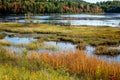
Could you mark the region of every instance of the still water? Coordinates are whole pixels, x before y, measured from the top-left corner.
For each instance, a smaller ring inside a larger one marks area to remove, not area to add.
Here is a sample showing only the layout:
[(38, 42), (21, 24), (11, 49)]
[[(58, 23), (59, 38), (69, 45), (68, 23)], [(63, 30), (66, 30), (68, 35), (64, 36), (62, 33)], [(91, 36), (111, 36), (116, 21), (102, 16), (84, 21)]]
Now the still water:
[[(61, 23), (65, 24), (68, 23), (72, 25), (86, 25), (101, 26), (107, 26), (116, 27), (120, 27), (120, 14), (114, 13), (110, 14), (106, 13), (108, 14), (51, 14), (43, 15), (31, 16), (32, 19), (34, 23), (38, 22), (43, 23), (59, 23), (63, 24)], [(24, 15), (19, 15), (21, 16), (15, 15), (14, 16), (12, 15), (8, 16), (0, 16), (0, 22), (4, 21), (9, 22), (20, 22), (25, 23), (25, 19)]]
[[(62, 51), (74, 51), (72, 52), (76, 51), (76, 46), (78, 45), (75, 45), (69, 42), (57, 41), (44, 41), (43, 44), (45, 45), (41, 46), (40, 47), (40, 48), (34, 50), (35, 51), (39, 53), (44, 52), (52, 53), (56, 52), (55, 53), (60, 51), (64, 52)], [(84, 51), (87, 55), (93, 56), (97, 56), (98, 58), (103, 59), (109, 61), (116, 61), (120, 62), (120, 55), (114, 56), (100, 55), (96, 55), (94, 54), (96, 49), (94, 49), (96, 48), (90, 45), (87, 45)], [(3, 39), (9, 41), (10, 43), (19, 44), (28, 44), (32, 41), (34, 41), (38, 40), (31, 37), (16, 37), (18, 36), (11, 37), (7, 36)], [(16, 53), (22, 53), (22, 51), (26, 49), (26, 50), (30, 52), (33, 51), (33, 50), (29, 50), (25, 47), (16, 46), (12, 45), (14, 46), (10, 45), (12, 46), (4, 46), (5, 48), (11, 51), (14, 51)], [(120, 46), (116, 47), (110, 47), (113, 48), (120, 50)]]

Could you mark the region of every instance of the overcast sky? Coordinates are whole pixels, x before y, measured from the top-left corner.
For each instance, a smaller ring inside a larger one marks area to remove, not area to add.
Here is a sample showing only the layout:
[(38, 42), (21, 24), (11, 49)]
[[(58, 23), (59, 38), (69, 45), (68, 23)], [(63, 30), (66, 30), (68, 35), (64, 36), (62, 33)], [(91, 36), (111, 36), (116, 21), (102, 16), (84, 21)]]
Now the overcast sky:
[(89, 2), (94, 3), (102, 1), (114, 1), (112, 0), (83, 0)]

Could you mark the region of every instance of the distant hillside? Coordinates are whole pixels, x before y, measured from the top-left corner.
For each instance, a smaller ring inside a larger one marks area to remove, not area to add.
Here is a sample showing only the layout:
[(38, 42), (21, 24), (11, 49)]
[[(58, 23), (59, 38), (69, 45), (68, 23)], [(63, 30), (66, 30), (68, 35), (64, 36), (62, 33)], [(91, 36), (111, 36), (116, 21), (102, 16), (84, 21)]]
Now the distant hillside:
[(97, 4), (93, 3), (89, 3), (82, 0), (0, 0), (0, 14), (19, 14), (32, 13), (36, 14), (43, 13), (101, 13), (105, 12), (108, 13), (106, 12), (113, 13), (120, 13), (120, 1), (111, 1), (96, 3)]

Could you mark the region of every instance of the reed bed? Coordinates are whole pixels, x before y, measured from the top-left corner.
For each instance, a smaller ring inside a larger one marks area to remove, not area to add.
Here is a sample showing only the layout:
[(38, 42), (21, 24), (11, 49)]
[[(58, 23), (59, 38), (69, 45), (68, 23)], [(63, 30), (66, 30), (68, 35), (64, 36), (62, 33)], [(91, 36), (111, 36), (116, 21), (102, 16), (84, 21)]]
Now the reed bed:
[(96, 46), (95, 54), (98, 55), (103, 55), (116, 56), (120, 54), (120, 50), (116, 48), (112, 47), (114, 48), (112, 48), (105, 46), (98, 46), (97, 48)]
[[(109, 46), (119, 45), (120, 41), (120, 28), (114, 27), (108, 27), (102, 26), (104, 27), (87, 26), (71, 26), (71, 27), (56, 25), (40, 24), (30, 24), (14, 23), (15, 24), (7, 23), (1, 23), (0, 25), (0, 29), (1, 33), (2, 31), (22, 34), (26, 33), (30, 33), (47, 34), (51, 34), (52, 36), (51, 38), (51, 36), (46, 38), (46, 36), (43, 36), (44, 40), (48, 39), (51, 40), (51, 39), (54, 40), (69, 41), (73, 43), (78, 44), (84, 42), (82, 43), (90, 44), (94, 46), (104, 45)], [(41, 38), (41, 36), (36, 37), (39, 38)]]
[(34, 52), (34, 51), (28, 54), (26, 52), (25, 54), (23, 53), (22, 55), (14, 54), (14, 52), (10, 52), (2, 48), (0, 48), (0, 63), (5, 64), (11, 64), (13, 66), (17, 66), (18, 68), (23, 67), (27, 69), (28, 70), (37, 72), (35, 71), (37, 71), (51, 68), (56, 71), (60, 70), (59, 71), (59, 73), (63, 75), (65, 74), (69, 74), (71, 77), (75, 77), (75, 80), (120, 80), (120, 64), (119, 62), (109, 61), (102, 60), (97, 58), (98, 57), (93, 56), (89, 56), (87, 55), (82, 51), (76, 50), (78, 51), (72, 52), (73, 51), (65, 52), (51, 53), (43, 52), (45, 53), (40, 53)]
[[(50, 54), (47, 53), (39, 54), (42, 60), (54, 67), (55, 69), (60, 67), (64, 66), (70, 74), (74, 75), (75, 74), (79, 75), (78, 77), (83, 74), (88, 75), (87, 78), (88, 76), (89, 80), (120, 80), (120, 63), (116, 62), (113, 62), (101, 60), (94, 56), (89, 56), (85, 55), (82, 51), (76, 51), (75, 53), (71, 52), (64, 53)], [(33, 54), (32, 52), (31, 56)]]

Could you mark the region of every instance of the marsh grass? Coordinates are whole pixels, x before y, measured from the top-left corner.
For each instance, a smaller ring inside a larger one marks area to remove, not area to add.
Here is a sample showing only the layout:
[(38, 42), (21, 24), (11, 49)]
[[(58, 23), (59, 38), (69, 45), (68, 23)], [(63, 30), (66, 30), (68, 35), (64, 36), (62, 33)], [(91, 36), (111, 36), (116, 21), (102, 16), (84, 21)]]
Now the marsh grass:
[[(35, 74), (36, 76), (37, 72), (46, 70), (47, 68), (47, 72), (44, 73), (48, 74), (47, 73), (49, 74), (49, 72), (51, 77), (53, 77), (54, 76), (51, 72), (51, 70), (55, 72), (55, 75), (57, 71), (58, 76), (55, 76), (56, 77), (66, 77), (65, 80), (68, 79), (70, 80), (70, 77), (74, 78), (74, 80), (110, 80), (109, 78), (112, 74), (115, 78), (115, 80), (119, 80), (120, 78), (120, 74), (119, 76), (120, 70), (120, 63), (114, 62), (114, 61), (112, 62), (101, 60), (94, 56), (88, 56), (81, 51), (71, 52), (67, 52), (55, 53), (51, 54), (44, 52), (42, 53), (32, 52), (26, 55), (22, 55), (14, 54), (2, 48), (0, 48), (0, 62), (3, 64), (0, 64), (0, 66), (3, 66), (5, 64), (11, 64), (4, 68), (2, 67), (0, 68), (2, 68), (8, 71), (9, 72), (9, 71), (8, 67), (11, 68), (11, 65), (13, 68), (11, 72), (10, 70), (10, 74), (8, 73), (5, 73), (4, 76), (2, 72), (0, 74), (1, 76), (6, 77), (6, 74), (9, 79), (9, 77), (13, 79), (14, 72), (13, 72), (15, 67), (15, 73), (16, 71), (16, 70), (21, 71), (22, 68), (24, 68), (24, 74), (26, 74), (28, 79), (28, 77), (30, 78), (32, 77), (31, 74), (25, 72), (31, 72), (29, 73), (35, 72)], [(15, 79), (21, 78), (22, 72), (18, 73), (17, 74)], [(35, 75), (34, 78), (38, 78), (38, 76), (42, 77), (46, 79), (47, 77), (43, 76), (45, 75), (40, 76), (40, 72), (36, 77)], [(54, 78), (51, 78), (48, 80), (54, 80)], [(26, 76), (23, 75), (22, 78), (23, 76), (26, 80)], [(42, 80), (41, 77), (40, 79)], [(63, 78), (61, 79), (64, 80)], [(49, 69), (50, 71), (48, 71)], [(59, 78), (57, 79), (59, 80)]]
[(43, 48), (45, 48), (47, 50), (52, 50), (53, 51), (58, 50), (58, 47), (54, 45), (48, 45), (44, 44)]
[(10, 42), (6, 40), (0, 40), (0, 45), (3, 45), (10, 46)]
[(115, 56), (120, 54), (120, 50), (116, 49), (112, 49), (106, 46), (98, 46), (97, 48), (96, 46), (95, 54), (100, 55), (106, 55)]
[(85, 50), (85, 49), (87, 45), (84, 41), (83, 43), (81, 43), (77, 44), (77, 47), (76, 48), (80, 50)]
[[(57, 25), (39, 24), (29, 24), (13, 23), (15, 24), (9, 23), (4, 23), (0, 24), (0, 31), (15, 32), (21, 34), (28, 33), (26, 34), (30, 33), (32, 33), (30, 34), (35, 33), (39, 35), (40, 34), (42, 35), (43, 33), (43, 36), (32, 36), (38, 39), (42, 39), (44, 41), (63, 41), (72, 42), (73, 44), (77, 44), (77, 48), (82, 50), (84, 49), (86, 45), (91, 45), (95, 47), (102, 46), (118, 46), (120, 43), (120, 38), (119, 31), (120, 33), (120, 28), (106, 27), (102, 27), (86, 26), (72, 26), (70, 27)], [(37, 49), (41, 47), (43, 45), (41, 41), (37, 41), (39, 42), (32, 42), (27, 45), (21, 44), (23, 45), (16, 45), (19, 46), (23, 46), (27, 47), (27, 48), (32, 50)], [(110, 50), (105, 53), (109, 53), (113, 55), (113, 53), (115, 53), (119, 51), (117, 50)], [(100, 52), (101, 55), (104, 52)], [(52, 48), (54, 49), (53, 46)], [(45, 36), (46, 35), (48, 36)]]
[(76, 80), (74, 78), (69, 76), (70, 75), (63, 75), (60, 73), (54, 70), (49, 68), (50, 69), (35, 71), (31, 71), (23, 67), (22, 68), (14, 66), (12, 66), (8, 64), (3, 64), (5, 65), (0, 64), (0, 72), (1, 70), (0, 76), (0, 80), (69, 80), (67, 79), (72, 80)]
[(0, 33), (0, 39), (2, 39), (8, 34), (3, 33)]
[[(76, 44), (80, 43), (82, 41), (88, 43), (86, 44), (91, 44), (95, 46), (104, 45), (118, 45), (120, 41), (120, 37), (119, 33), (120, 29), (118, 28), (106, 27), (102, 27), (86, 26), (73, 26), (69, 27), (56, 25), (40, 24), (29, 24), (13, 23), (15, 24), (7, 23), (2, 23), (0, 27), (0, 30), (3, 31), (11, 32), (22, 33), (35, 33), (42, 34), (40, 33), (45, 34), (53, 34), (52, 38), (51, 36), (43, 39), (47, 39), (60, 40), (66, 41), (70, 41)], [(40, 36), (39, 37), (40, 39)]]
[(98, 47), (96, 46), (103, 46), (101, 45), (106, 46), (118, 46), (120, 44), (119, 40), (112, 40), (108, 39), (104, 39), (102, 40), (98, 41), (100, 40), (92, 42), (91, 41), (90, 45)]
[(43, 44), (43, 43), (35, 41), (34, 41), (30, 42), (30, 43), (26, 45), (26, 49), (27, 48), (31, 50), (34, 50), (39, 48), (44, 45)]
[[(50, 54), (46, 52), (40, 53), (34, 52), (30, 52), (32, 53), (28, 54), (27, 51), (23, 52), (23, 55), (19, 55), (14, 53), (15, 52), (10, 52), (2, 47), (0, 47), (0, 69), (2, 68), (0, 75), (0, 79), (7, 79), (11, 78), (13, 80), (20, 79), (24, 80), (29, 79), (35, 80), (36, 79), (34, 78), (44, 80), (42, 79), (55, 80), (59, 80), (59, 76), (61, 80), (70, 80), (71, 78), (75, 80), (110, 80), (111, 75), (115, 78), (112, 80), (120, 80), (120, 63), (116, 62), (112, 62), (101, 60), (94, 56), (87, 56), (83, 51), (79, 51), (71, 52), (73, 51), (57, 53)], [(80, 48), (84, 48), (84, 45), (79, 43), (84, 42), (87, 44), (93, 44), (97, 46), (101, 45), (102, 47), (98, 47), (98, 54), (107, 54), (114, 55), (118, 54), (118, 50), (110, 50), (110, 51), (104, 47), (103, 46), (118, 45), (120, 40), (120, 33), (119, 35), (120, 28), (104, 27), (99, 27), (77, 26), (73, 26), (69, 27), (52, 25), (44, 24), (36, 24), (38, 25), (32, 24), (33, 25), (29, 24), (9, 23), (3, 23), (1, 24), (0, 25), (0, 31), (4, 31), (20, 33), (39, 33), (56, 34), (59, 40), (63, 40), (70, 41), (76, 44), (80, 44)], [(31, 49), (34, 49), (39, 47), (37, 46), (41, 46), (41, 42), (31, 42), (27, 47)], [(54, 74), (49, 71), (44, 73), (44, 71), (47, 69), (51, 70), (56, 73)], [(56, 36), (52, 36), (54, 37), (49, 37), (46, 39), (56, 39), (56, 38)], [(6, 64), (9, 66), (4, 68), (4, 64)], [(24, 71), (25, 72), (18, 72), (21, 71), (23, 67)], [(31, 75), (32, 72), (34, 72), (34, 76)], [(17, 75), (13, 75), (16, 71)], [(47, 76), (46, 78), (46, 74), (48, 74)], [(43, 71), (42, 73), (41, 70), (43, 70)], [(16, 70), (15, 71), (15, 72), (12, 71)], [(11, 72), (10, 74), (8, 73)], [(57, 74), (59, 75), (54, 75)], [(68, 75), (67, 77), (65, 76)], [(11, 77), (14, 76), (16, 77)]]

